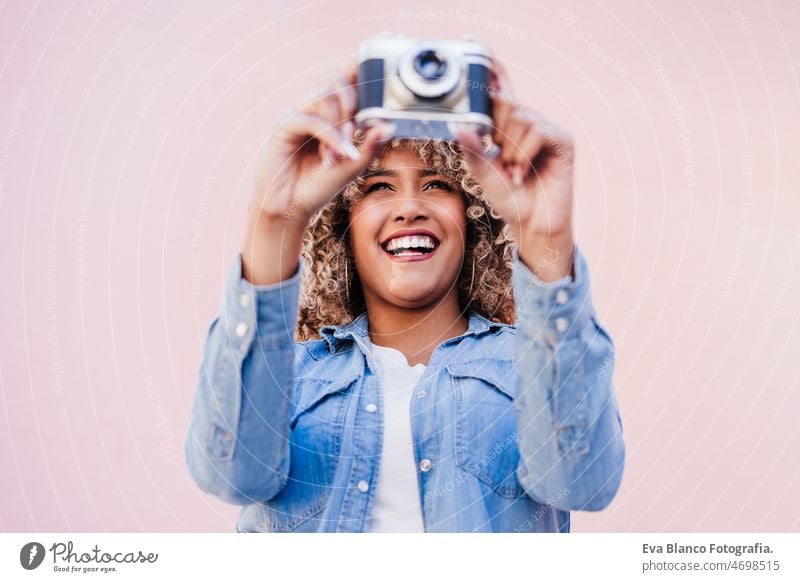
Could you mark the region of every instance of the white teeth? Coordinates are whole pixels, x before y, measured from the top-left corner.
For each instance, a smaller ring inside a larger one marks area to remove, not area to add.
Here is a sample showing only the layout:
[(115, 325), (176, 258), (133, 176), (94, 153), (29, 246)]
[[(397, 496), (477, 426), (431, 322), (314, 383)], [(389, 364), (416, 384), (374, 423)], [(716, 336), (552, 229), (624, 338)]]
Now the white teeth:
[(431, 249), (435, 247), (435, 242), (433, 238), (425, 235), (417, 235), (413, 236), (405, 236), (394, 238), (387, 243), (386, 248), (389, 252), (398, 249), (425, 248)]

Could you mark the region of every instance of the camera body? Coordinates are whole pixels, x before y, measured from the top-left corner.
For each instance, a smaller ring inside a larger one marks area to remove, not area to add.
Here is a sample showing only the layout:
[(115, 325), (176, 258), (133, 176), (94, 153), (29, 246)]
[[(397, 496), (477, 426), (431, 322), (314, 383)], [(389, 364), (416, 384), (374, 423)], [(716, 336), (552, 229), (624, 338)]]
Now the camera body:
[(466, 123), (481, 134), (490, 133), (492, 128), (492, 105), (489, 88), (492, 64), (490, 54), (484, 45), (474, 40), (452, 41), (428, 41), (383, 33), (360, 44), (357, 93), (358, 97), (358, 109), (355, 119), (357, 127), (365, 129), (382, 121), (388, 121), (397, 125), (393, 137), (451, 139), (455, 137), (451, 129), (451, 122)]

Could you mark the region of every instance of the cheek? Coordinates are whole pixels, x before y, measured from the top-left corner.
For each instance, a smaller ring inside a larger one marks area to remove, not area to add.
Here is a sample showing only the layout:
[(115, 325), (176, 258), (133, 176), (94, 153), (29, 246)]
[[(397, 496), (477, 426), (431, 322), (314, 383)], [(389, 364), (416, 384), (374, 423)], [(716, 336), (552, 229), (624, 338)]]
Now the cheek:
[(458, 237), (458, 240), (465, 241), (466, 233), (466, 208), (463, 201), (457, 200), (451, 203), (445, 208), (445, 212), (442, 219), (451, 235)]
[(381, 216), (380, 209), (372, 205), (362, 203), (352, 209), (349, 225), (351, 245), (356, 258), (361, 254), (374, 246), (384, 217)]

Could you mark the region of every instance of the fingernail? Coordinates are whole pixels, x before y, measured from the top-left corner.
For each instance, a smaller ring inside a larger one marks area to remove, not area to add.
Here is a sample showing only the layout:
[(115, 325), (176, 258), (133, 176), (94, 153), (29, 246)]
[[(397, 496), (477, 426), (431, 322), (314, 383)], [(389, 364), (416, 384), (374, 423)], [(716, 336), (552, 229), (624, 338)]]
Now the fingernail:
[(329, 147), (325, 147), (323, 152), (322, 159), (322, 165), (324, 169), (330, 168), (335, 162), (339, 154)]
[(353, 143), (348, 141), (342, 144), (342, 149), (343, 153), (353, 160), (357, 160), (360, 159), (360, 154), (356, 147), (355, 147)]
[(466, 130), (466, 126), (461, 122), (451, 122), (450, 125), (450, 129), (451, 131), (454, 135), (458, 133), (464, 133)]
[(382, 123), (380, 127), (380, 140), (386, 140), (392, 137), (397, 129), (396, 123)]
[(523, 176), (523, 172), (521, 167), (515, 164), (512, 168), (512, 181), (513, 185), (518, 187), (522, 185), (523, 181), (522, 174)]
[(333, 163), (334, 153), (328, 146), (323, 146), (321, 149), (321, 163), (323, 167), (327, 168)]
[(348, 122), (344, 123), (342, 129), (345, 139), (349, 141), (353, 140), (354, 130), (354, 126), (352, 122), (348, 121)]

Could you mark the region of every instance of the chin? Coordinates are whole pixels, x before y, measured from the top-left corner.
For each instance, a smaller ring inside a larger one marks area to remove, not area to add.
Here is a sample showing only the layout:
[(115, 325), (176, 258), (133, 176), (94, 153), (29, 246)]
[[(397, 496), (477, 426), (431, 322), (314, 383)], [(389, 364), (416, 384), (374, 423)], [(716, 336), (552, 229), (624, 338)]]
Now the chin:
[(452, 291), (456, 281), (445, 287), (441, 287), (438, 285), (429, 285), (435, 281), (442, 281), (447, 279), (442, 276), (432, 276), (421, 281), (420, 284), (416, 284), (412, 281), (405, 280), (395, 288), (388, 286), (384, 287), (381, 294), (384, 300), (390, 303), (408, 309), (418, 309), (434, 304), (443, 302)]
[(435, 294), (420, 294), (418, 289), (416, 290), (409, 290), (405, 292), (401, 290), (387, 291), (384, 295), (384, 299), (388, 302), (399, 307), (407, 309), (417, 309), (425, 307), (436, 301)]

